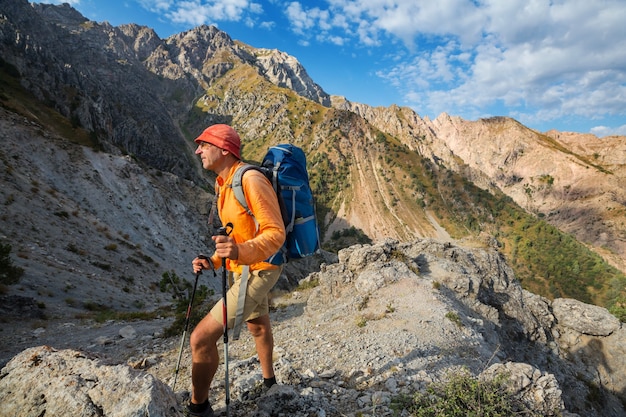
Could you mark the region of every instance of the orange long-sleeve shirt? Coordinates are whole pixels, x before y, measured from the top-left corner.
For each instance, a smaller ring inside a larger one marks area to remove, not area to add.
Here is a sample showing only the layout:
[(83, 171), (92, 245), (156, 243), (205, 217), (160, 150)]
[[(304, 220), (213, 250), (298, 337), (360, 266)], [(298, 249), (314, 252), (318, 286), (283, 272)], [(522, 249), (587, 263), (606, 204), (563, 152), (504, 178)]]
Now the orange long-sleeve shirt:
[[(251, 270), (258, 270), (275, 269), (276, 266), (263, 261), (279, 250), (285, 240), (285, 230), (279, 205), (272, 186), (262, 173), (256, 170), (249, 170), (243, 175), (242, 186), (248, 205), (255, 218), (249, 215), (237, 200), (231, 186), (235, 171), (244, 163), (240, 162), (233, 165), (226, 179), (217, 176), (216, 189), (218, 214), (223, 225), (232, 223), (233, 227), (231, 234), (238, 246), (238, 260), (227, 259), (227, 269), (231, 271), (241, 273), (242, 269), (241, 265), (249, 265)], [(221, 260), (213, 255), (212, 260), (216, 266), (221, 266)], [(254, 219), (258, 222), (258, 232)]]

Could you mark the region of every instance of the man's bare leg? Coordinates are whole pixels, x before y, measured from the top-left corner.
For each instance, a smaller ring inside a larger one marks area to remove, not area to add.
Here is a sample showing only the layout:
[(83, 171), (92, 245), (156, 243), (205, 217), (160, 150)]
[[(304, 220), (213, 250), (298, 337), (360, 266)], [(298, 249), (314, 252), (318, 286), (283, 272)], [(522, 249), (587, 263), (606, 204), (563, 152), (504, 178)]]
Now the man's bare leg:
[(223, 324), (217, 322), (213, 316), (207, 314), (195, 328), (190, 337), (190, 342), (192, 354), (192, 391), (191, 402), (197, 404), (203, 404), (208, 398), (208, 392), (212, 381), (219, 365), (219, 355), (216, 343), (223, 334)]
[(273, 350), (274, 344), (269, 315), (265, 315), (247, 322), (247, 326), (254, 339), (262, 371), (263, 377), (266, 379), (274, 377), (273, 360)]

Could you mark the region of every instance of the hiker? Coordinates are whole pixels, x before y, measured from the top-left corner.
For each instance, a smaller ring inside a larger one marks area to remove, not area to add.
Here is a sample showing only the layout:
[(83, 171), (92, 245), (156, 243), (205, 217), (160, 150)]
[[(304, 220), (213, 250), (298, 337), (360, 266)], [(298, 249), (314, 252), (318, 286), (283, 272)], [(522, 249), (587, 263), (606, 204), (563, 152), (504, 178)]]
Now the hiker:
[[(197, 257), (192, 262), (194, 273), (206, 269), (219, 268), (224, 258), (231, 285), (226, 297), (228, 329), (234, 327), (239, 291), (239, 283), (246, 265), (249, 269), (247, 289), (242, 317), (254, 339), (266, 388), (276, 383), (272, 362), (273, 338), (269, 315), (268, 293), (280, 277), (282, 267), (264, 261), (279, 250), (285, 241), (285, 229), (276, 195), (271, 184), (261, 172), (254, 170), (247, 171), (243, 179), (243, 186), (253, 217), (238, 203), (231, 188), (232, 176), (242, 163), (240, 154), (241, 142), (238, 133), (230, 126), (223, 124), (209, 126), (195, 141), (198, 145), (195, 152), (202, 160), (203, 168), (217, 174), (216, 187), (217, 212), (223, 226), (228, 225), (230, 234), (213, 236), (216, 249), (211, 258)], [(212, 309), (196, 326), (190, 337), (192, 356), (192, 385), (191, 400), (185, 411), (187, 416), (214, 416), (208, 400), (209, 389), (219, 364), (219, 355), (216, 343), (224, 333), (223, 305), (221, 300)]]

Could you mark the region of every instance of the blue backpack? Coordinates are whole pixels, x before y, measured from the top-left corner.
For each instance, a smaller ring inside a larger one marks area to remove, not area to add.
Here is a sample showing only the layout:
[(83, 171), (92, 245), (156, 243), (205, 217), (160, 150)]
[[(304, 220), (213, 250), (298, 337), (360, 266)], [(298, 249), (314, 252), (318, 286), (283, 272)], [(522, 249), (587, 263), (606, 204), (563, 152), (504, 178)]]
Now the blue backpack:
[(266, 261), (278, 265), (286, 262), (290, 259), (297, 259), (306, 257), (315, 253), (320, 249), (318, 224), (316, 217), (314, 199), (310, 188), (305, 155), (302, 149), (294, 145), (288, 144), (281, 144), (270, 147), (264, 158), (261, 166), (246, 164), (235, 172), (232, 183), (232, 189), (238, 201), (247, 212), (254, 217), (247, 204), (242, 185), (243, 174), (250, 169), (256, 169), (263, 173), (272, 184), (277, 196), (286, 231), (286, 240), (280, 251)]

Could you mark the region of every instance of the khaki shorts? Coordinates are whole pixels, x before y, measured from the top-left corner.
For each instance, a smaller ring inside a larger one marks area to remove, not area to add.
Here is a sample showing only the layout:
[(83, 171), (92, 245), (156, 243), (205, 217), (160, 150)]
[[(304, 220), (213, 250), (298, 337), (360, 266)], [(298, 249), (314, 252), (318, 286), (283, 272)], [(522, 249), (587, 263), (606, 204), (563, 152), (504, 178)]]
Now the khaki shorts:
[[(262, 316), (269, 314), (269, 303), (268, 294), (280, 277), (282, 270), (282, 265), (279, 268), (271, 270), (257, 270), (249, 272), (247, 289), (243, 313), (243, 321), (247, 322)], [(228, 328), (234, 327), (240, 284), (240, 274), (229, 272), (230, 289), (227, 292), (227, 306)], [(221, 299), (212, 309), (210, 313), (219, 323), (223, 323), (223, 310)]]

